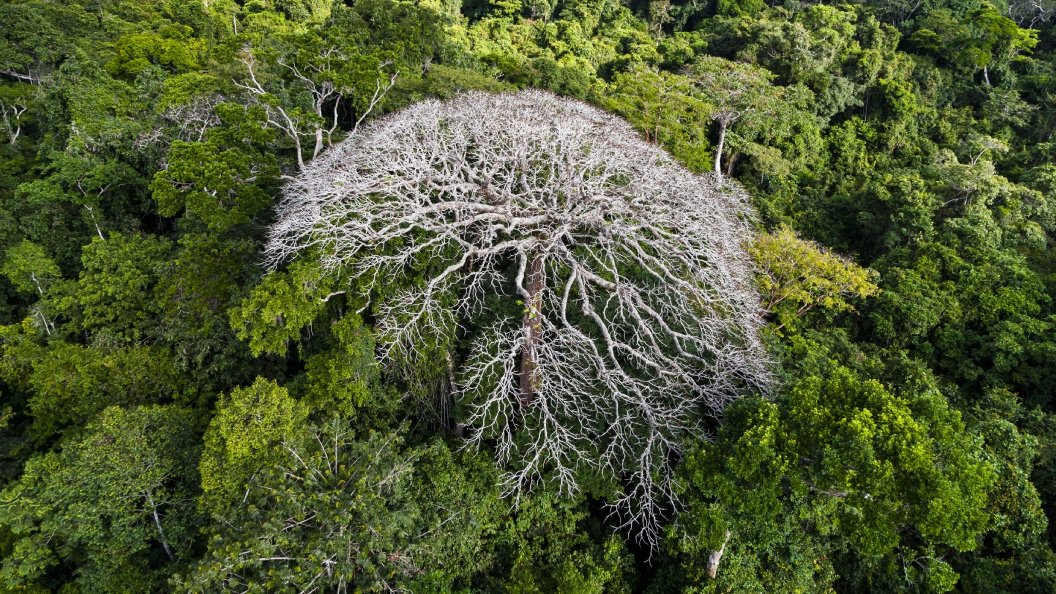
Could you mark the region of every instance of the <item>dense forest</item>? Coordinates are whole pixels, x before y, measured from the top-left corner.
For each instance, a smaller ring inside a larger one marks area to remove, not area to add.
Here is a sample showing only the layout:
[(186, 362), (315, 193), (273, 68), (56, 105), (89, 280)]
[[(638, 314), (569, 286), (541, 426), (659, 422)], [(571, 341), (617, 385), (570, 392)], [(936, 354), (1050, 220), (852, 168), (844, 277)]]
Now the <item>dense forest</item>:
[[(1056, 593), (1056, 132), (1056, 2), (1049, 0), (864, 0), (839, 4), (785, 0), (4, 0), (0, 19), (0, 592), (877, 592)], [(555, 205), (519, 214), (487, 185), (504, 175)], [(436, 180), (448, 167), (471, 184)]]

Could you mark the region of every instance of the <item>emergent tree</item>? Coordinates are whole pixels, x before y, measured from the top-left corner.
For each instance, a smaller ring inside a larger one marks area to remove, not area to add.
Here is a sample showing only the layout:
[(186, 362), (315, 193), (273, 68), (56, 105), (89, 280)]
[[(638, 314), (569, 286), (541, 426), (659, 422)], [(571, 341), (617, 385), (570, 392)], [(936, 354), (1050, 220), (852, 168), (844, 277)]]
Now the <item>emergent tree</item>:
[[(472, 342), (454, 367), (454, 394), (465, 407), (471, 442), (494, 442), (500, 463), (513, 467), (507, 476), (512, 493), (541, 476), (553, 477), (568, 493), (579, 488), (584, 471), (627, 485), (613, 506), (642, 539), (655, 542), (660, 510), (675, 503), (668, 464), (686, 438), (703, 434), (702, 418), (719, 416), (725, 405), (747, 390), (765, 389), (770, 380), (765, 352), (756, 334), (762, 319), (745, 246), (751, 236), (744, 191), (718, 176), (695, 176), (638, 135), (626, 122), (585, 104), (537, 91), (509, 94), (469, 93), (448, 102), (426, 101), (364, 127), (315, 161), (287, 186), (265, 252), (272, 267), (302, 251), (310, 251), (327, 274), (346, 276), (368, 290), (384, 359), (404, 362), (429, 355), (422, 346), (466, 331)], [(425, 269), (420, 283), (407, 275)]]

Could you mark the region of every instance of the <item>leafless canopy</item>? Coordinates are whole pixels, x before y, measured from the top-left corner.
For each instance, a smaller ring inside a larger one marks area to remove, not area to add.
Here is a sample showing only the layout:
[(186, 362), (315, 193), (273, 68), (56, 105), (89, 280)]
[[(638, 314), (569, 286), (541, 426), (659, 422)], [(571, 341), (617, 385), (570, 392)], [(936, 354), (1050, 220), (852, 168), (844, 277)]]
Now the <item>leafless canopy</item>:
[(599, 473), (624, 483), (626, 493), (612, 504), (619, 517), (643, 539), (655, 543), (660, 511), (675, 504), (669, 463), (687, 439), (702, 437), (701, 419), (718, 416), (726, 404), (747, 390), (765, 389), (770, 380), (765, 353), (756, 335), (762, 319), (744, 246), (750, 238), (744, 192), (728, 180), (689, 173), (658, 148), (643, 141), (627, 123), (590, 106), (535, 90), (508, 94), (469, 93), (448, 102), (426, 101), (366, 126), (310, 164), (286, 188), (265, 254), (272, 267), (305, 250), (320, 258), (325, 272), (359, 280), (386, 297), (373, 304), (383, 356), (390, 360), (414, 358), (434, 337), (464, 332), (473, 339), (457, 366), (455, 396), (467, 407), (471, 442), (493, 441), (513, 493), (543, 476), (574, 492), (581, 472)]

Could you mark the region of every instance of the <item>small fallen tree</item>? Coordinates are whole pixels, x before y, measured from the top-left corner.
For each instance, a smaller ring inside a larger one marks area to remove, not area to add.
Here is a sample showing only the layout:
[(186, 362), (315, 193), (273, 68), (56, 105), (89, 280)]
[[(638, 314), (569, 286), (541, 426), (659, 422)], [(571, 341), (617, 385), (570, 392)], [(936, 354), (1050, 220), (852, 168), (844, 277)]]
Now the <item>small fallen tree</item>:
[(427, 355), (422, 345), (466, 331), (474, 338), (455, 363), (454, 395), (466, 408), (471, 443), (493, 442), (513, 493), (541, 476), (556, 481), (565, 492), (577, 491), (582, 473), (597, 473), (626, 486), (613, 505), (623, 523), (642, 540), (655, 545), (662, 512), (676, 504), (669, 465), (685, 440), (702, 436), (702, 419), (719, 416), (725, 405), (746, 391), (765, 389), (770, 381), (766, 355), (756, 333), (762, 321), (745, 245), (751, 238), (745, 194), (738, 186), (715, 175), (695, 176), (641, 137), (625, 122), (588, 105), (536, 90), (509, 94), (470, 93), (447, 102), (425, 101), (366, 126), (312, 162), (286, 187), (265, 252), (272, 268), (301, 252), (311, 252), (326, 273), (351, 279), (379, 298), (371, 305), (383, 358), (402, 362)]

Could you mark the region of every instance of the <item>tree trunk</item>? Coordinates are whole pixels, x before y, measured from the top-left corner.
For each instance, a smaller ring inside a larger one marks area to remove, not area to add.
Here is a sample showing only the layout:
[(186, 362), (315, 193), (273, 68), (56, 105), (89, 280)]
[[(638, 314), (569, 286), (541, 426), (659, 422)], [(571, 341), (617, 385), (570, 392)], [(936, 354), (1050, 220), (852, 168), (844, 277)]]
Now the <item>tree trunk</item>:
[(47, 335), (51, 336), (51, 328), (48, 320), (44, 314), (38, 309), (36, 312), (42, 321), (45, 330)]
[(322, 128), (318, 127), (315, 131), (315, 145), (313, 151), (313, 160), (321, 153), (324, 145), (324, 132)]
[(727, 159), (726, 170), (726, 177), (732, 177), (735, 165), (739, 158), (740, 152), (735, 152)]
[(541, 312), (541, 302), (544, 285), (544, 261), (542, 255), (535, 255), (529, 260), (526, 273), (526, 288), (529, 295), (526, 303), (523, 324), (523, 329), (526, 339), (521, 355), (520, 370), (520, 394), (519, 401), (521, 405), (526, 406), (532, 403), (540, 387), (541, 379), (537, 356), (537, 351), (542, 332)]
[(106, 238), (102, 232), (100, 227), (94, 214), (94, 209), (87, 205), (82, 205), (87, 209), (96, 231), (99, 238), (105, 241)]
[(723, 119), (718, 119), (719, 127), (719, 137), (715, 152), (714, 167), (714, 172), (718, 175), (722, 176), (721, 160), (727, 128), (727, 122)]
[(160, 543), (161, 543), (166, 554), (169, 557), (170, 561), (177, 561), (173, 553), (165, 535), (157, 508), (157, 507), (151, 495), (147, 492), (146, 496), (148, 503), (151, 507), (151, 514), (158, 532)]
[(725, 533), (725, 538), (720, 548), (716, 551), (711, 551), (708, 558), (706, 571), (709, 579), (716, 579), (719, 564), (724, 553), (725, 547), (727, 544), (732, 533), (728, 530)]

